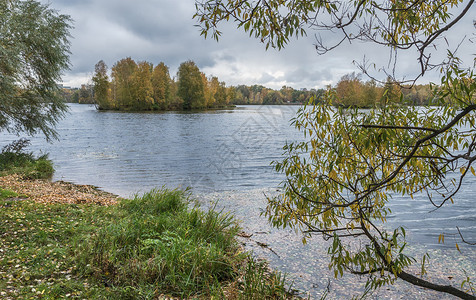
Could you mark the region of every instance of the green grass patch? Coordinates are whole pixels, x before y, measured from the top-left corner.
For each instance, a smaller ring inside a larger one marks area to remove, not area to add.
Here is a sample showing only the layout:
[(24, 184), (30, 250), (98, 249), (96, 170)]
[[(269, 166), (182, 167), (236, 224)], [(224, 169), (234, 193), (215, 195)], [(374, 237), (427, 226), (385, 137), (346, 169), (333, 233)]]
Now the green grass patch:
[(4, 200), (10, 198), (17, 197), (20, 196), (16, 193), (12, 191), (5, 189), (0, 188), (0, 200)]
[(31, 153), (23, 151), (31, 143), (25, 139), (21, 139), (2, 148), (0, 155), (0, 176), (11, 174), (18, 174), (27, 179), (50, 179), (54, 172), (53, 165), (47, 154), (36, 157)]
[(280, 274), (269, 271), (265, 264), (257, 262), (241, 250), (235, 238), (238, 228), (231, 215), (222, 212), (202, 211), (192, 203), (183, 191), (155, 190), (130, 200), (124, 200), (118, 205), (108, 207), (88, 204), (39, 204), (28, 200), (16, 201), (0, 200), (0, 298), (37, 298), (54, 299), (63, 297), (119, 299), (155, 299), (162, 295), (184, 298), (279, 299), (291, 297), (285, 286), (285, 280)]

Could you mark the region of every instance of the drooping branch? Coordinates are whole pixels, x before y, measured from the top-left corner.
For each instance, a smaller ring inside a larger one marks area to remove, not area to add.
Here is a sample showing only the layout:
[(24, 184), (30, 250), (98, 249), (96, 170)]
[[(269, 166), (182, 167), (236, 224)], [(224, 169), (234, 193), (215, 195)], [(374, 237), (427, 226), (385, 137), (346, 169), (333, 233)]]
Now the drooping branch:
[(460, 230), (459, 227), (456, 227), (462, 241), (467, 244), (475, 246), (473, 245), (476, 245), (476, 242), (470, 242), (466, 241), (464, 237), (463, 236), (463, 235)]
[(447, 31), (460, 21), (466, 14), (474, 3), (474, 0), (470, 0), (466, 6), (460, 14), (451, 22), (444, 27), (435, 32), (428, 37), (422, 44), (419, 48), (420, 55), (419, 59), (421, 66), (421, 72), (422, 76), (425, 73), (426, 69), (425, 67), (427, 63), (424, 63), (424, 55), (425, 49), (433, 43), (440, 35), (446, 31)]
[(397, 274), (398, 278), (415, 285), (433, 290), (446, 293), (453, 295), (462, 299), (472, 300), (476, 300), (476, 296), (470, 294), (449, 285), (441, 285), (432, 283), (421, 278), (419, 278), (413, 275), (403, 271), (402, 271)]
[[(435, 284), (426, 280), (417, 277), (402, 270), (397, 273), (397, 277), (414, 285), (415, 285), (433, 290), (446, 293), (453, 295), (462, 299), (476, 300), (475, 296), (453, 287), (449, 285), (443, 285)], [(383, 251), (382, 246), (378, 241), (367, 229), (362, 219), (361, 227), (364, 233), (374, 246), (377, 254), (383, 262), (385, 267), (381, 268), (388, 271), (392, 269), (394, 263), (388, 260)]]
[[(376, 190), (393, 180), (401, 171), (404, 167), (414, 156), (422, 144), (426, 142), (447, 131), (458, 123), (462, 118), (476, 109), (476, 104), (474, 104), (466, 107), (449, 122), (449, 123), (438, 130), (416, 141), (413, 148), (410, 152), (406, 157), (388, 177), (381, 181), (372, 185), (360, 198), (363, 198), (368, 196)], [(355, 199), (356, 202), (361, 199)]]

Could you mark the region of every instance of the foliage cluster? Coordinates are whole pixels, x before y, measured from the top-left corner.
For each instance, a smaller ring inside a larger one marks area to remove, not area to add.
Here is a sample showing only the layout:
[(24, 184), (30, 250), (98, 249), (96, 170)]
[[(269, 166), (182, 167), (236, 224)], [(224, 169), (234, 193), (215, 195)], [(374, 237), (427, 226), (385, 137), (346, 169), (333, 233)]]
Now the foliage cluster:
[[(409, 105), (419, 106), (427, 104), (433, 99), (433, 93), (429, 84), (425, 85), (402, 85), (396, 82), (389, 77), (383, 85), (373, 80), (367, 81), (363, 81), (360, 74), (351, 73), (343, 76), (335, 86), (328, 86), (328, 89), (334, 90), (338, 96), (332, 99), (331, 104), (335, 106), (354, 107), (366, 108), (383, 105), (390, 103), (401, 103)], [(233, 104), (276, 104), (299, 103), (304, 104), (309, 103), (311, 99), (316, 102), (324, 100), (326, 89), (296, 90), (290, 87), (284, 86), (279, 90), (270, 89), (260, 85), (247, 86), (243, 85), (235, 86), (232, 101)]]
[(100, 206), (93, 204), (39, 204), (29, 200), (13, 201), (0, 200), (0, 225), (2, 250), (0, 254), (0, 289), (2, 298), (35, 297), (52, 298), (73, 297), (93, 299), (115, 298), (124, 299), (156, 299), (162, 296), (227, 299), (248, 299), (255, 298), (282, 299), (291, 297), (284, 285), (284, 278), (279, 274), (269, 272), (265, 264), (257, 262), (241, 251), (234, 237), (238, 229), (230, 215), (212, 211), (204, 212), (197, 207), (189, 208), (190, 202), (182, 191), (155, 190), (131, 200), (123, 200), (120, 204), (112, 206)]
[(54, 126), (67, 109), (58, 92), (59, 88), (57, 83), (60, 79), (61, 74), (69, 65), (69, 31), (71, 27), (71, 20), (68, 16), (59, 14), (45, 5), (33, 0), (0, 1), (0, 130), (6, 130), (13, 133), (25, 132), (30, 135), (40, 132), (44, 133), (47, 139), (55, 136)]
[(240, 104), (244, 105), (248, 104), (265, 105), (277, 105), (294, 103), (303, 104), (308, 102), (313, 97), (320, 98), (325, 91), (322, 89), (315, 90), (317, 89), (306, 90), (308, 89), (297, 90), (290, 87), (284, 86), (279, 90), (270, 89), (260, 85), (255, 85), (249, 86), (243, 85), (240, 85), (233, 87), (234, 91), (232, 101), (233, 104)]
[(85, 104), (95, 104), (94, 97), (94, 86), (90, 84), (82, 84), (80, 88), (73, 91), (72, 94), (71, 98), (71, 102)]
[(170, 77), (169, 68), (162, 62), (154, 67), (151, 63), (144, 61), (137, 63), (129, 57), (120, 60), (113, 65), (110, 80), (108, 74), (108, 68), (102, 60), (95, 65), (95, 74), (92, 80), (94, 85), (93, 87), (94, 99), (99, 109), (116, 110), (174, 110), (224, 107), (230, 104), (231, 90), (225, 87), (224, 82), (219, 82), (217, 77), (208, 77), (191, 61), (183, 62), (179, 68), (176, 81)]
[(88, 83), (86, 84), (81, 84), (80, 88), (63, 87), (60, 92), (60, 94), (64, 102), (69, 103), (91, 104), (95, 104), (94, 93), (94, 86)]
[[(225, 87), (225, 82), (219, 82), (217, 77), (207, 78), (192, 61), (182, 63), (177, 74), (177, 82), (170, 78), (167, 67), (162, 63), (155, 67), (149, 64), (149, 71), (142, 71), (142, 78), (135, 81), (131, 78), (129, 84), (122, 76), (129, 76), (124, 74), (124, 64), (129, 64), (130, 70), (138, 70), (133, 59), (127, 58), (116, 63), (113, 68), (113, 82), (108, 82), (107, 68), (103, 62), (99, 62), (96, 68), (96, 74), (93, 80), (94, 86), (84, 84), (69, 97), (79, 103), (97, 103), (99, 109), (142, 110), (200, 109), (204, 108), (223, 107), (230, 104), (278, 105), (296, 103), (306, 104), (312, 99), (316, 100), (322, 99), (325, 93), (324, 89), (298, 90), (285, 86), (278, 90), (271, 89), (260, 85), (247, 86), (243, 85)], [(327, 87), (336, 90), (338, 97), (334, 99), (332, 105), (343, 106), (368, 107), (390, 103), (403, 103), (411, 105), (421, 105), (428, 104), (432, 97), (430, 85), (400, 85), (389, 77), (385, 84), (379, 84), (372, 80), (365, 82), (361, 80), (361, 76), (353, 73), (343, 76), (334, 87)], [(128, 87), (119, 92), (122, 96), (118, 96), (119, 81)], [(171, 91), (176, 91), (174, 96)]]
[(420, 106), (429, 104), (433, 98), (433, 92), (429, 84), (423, 85), (401, 85), (389, 76), (384, 84), (380, 84), (373, 80), (365, 81), (362, 80), (360, 74), (351, 73), (343, 76), (339, 81), (334, 88), (337, 96), (333, 99), (332, 104), (335, 105), (349, 107), (364, 107), (368, 108), (376, 106), (383, 106), (387, 104), (396, 104), (398, 103), (415, 106)]
[[(62, 87), (60, 94), (64, 102), (69, 103), (79, 103), (79, 89), (76, 88)], [(87, 85), (83, 85), (81, 86), (85, 86)]]
[[(336, 277), (346, 272), (367, 277), (368, 292), (400, 279), (415, 285), (467, 299), (476, 299), (470, 278), (457, 286), (432, 282), (432, 278), (424, 278), (427, 254), (423, 256), (420, 275), (412, 275), (408, 267), (417, 260), (408, 256), (404, 250), (407, 244), (405, 229), (401, 226), (390, 227), (386, 220), (391, 212), (388, 203), (395, 194), (412, 200), (416, 194), (427, 200), (436, 210), (453, 202), (465, 179), (472, 174), (476, 175), (473, 164), (476, 159), (476, 77), (474, 71), (476, 58), (470, 49), (474, 49), (474, 40), (464, 36), (468, 31), (455, 32), (456, 27), (474, 11), (474, 0), (448, 0), (414, 1), (392, 0), (375, 1), (359, 0), (352, 1), (234, 0), (197, 0), (195, 17), (205, 38), (209, 35), (218, 40), (221, 34), (218, 24), (230, 21), (269, 47), (281, 49), (294, 37), (298, 38), (310, 31), (332, 33), (334, 37), (326, 40), (316, 35), (315, 48), (320, 55), (348, 42), (359, 41), (368, 42), (389, 52), (389, 61), (380, 68), (366, 57), (357, 65), (366, 76), (373, 69), (391, 77), (386, 83), (383, 95), (384, 103), (364, 112), (343, 104), (337, 108), (333, 104), (346, 101), (359, 105), (365, 97), (340, 98), (355, 94), (360, 84), (358, 78), (347, 78), (335, 90), (330, 89), (323, 99), (299, 111), (293, 123), (304, 135), (305, 141), (286, 144), (283, 161), (275, 163), (276, 170), (286, 175), (282, 195), (268, 200), (267, 215), (272, 224), (278, 227), (294, 227), (302, 232), (304, 241), (315, 233), (333, 241), (328, 251), (331, 260), (329, 267), (334, 270)], [(439, 71), (441, 80), (440, 85), (431, 96), (431, 104), (439, 105), (420, 108), (393, 104), (396, 98), (404, 99), (403, 92), (393, 83), (399, 68), (398, 54), (401, 50), (416, 54), (419, 70), (411, 80), (401, 79), (400, 83), (415, 84), (419, 78), (429, 71)], [(461, 242), (469, 247), (475, 245), (466, 241), (456, 224)], [(458, 51), (465, 51), (469, 60), (465, 61), (456, 55)], [(444, 36), (459, 33), (459, 37), (450, 42)], [(444, 241), (443, 232), (437, 240)], [(439, 42), (445, 38), (446, 46)]]
[[(429, 84), (421, 85), (401, 85), (389, 78), (385, 84), (380, 84), (373, 80), (367, 81), (362, 80), (361, 74), (350, 73), (343, 76), (335, 86), (330, 86), (327, 88), (336, 90), (338, 96), (333, 103), (333, 105), (346, 107), (351, 106), (365, 108), (381, 105), (388, 103), (403, 103), (407, 105), (419, 106), (428, 104), (433, 97), (431, 88)], [(323, 99), (326, 89), (304, 89), (298, 90), (291, 87), (285, 86), (278, 90), (273, 89), (260, 85), (239, 85), (227, 87), (226, 91), (229, 103), (233, 105), (268, 105), (301, 104), (309, 103), (311, 99), (318, 100)], [(94, 104), (94, 86), (87, 84), (82, 84), (80, 88), (72, 89), (63, 89), (62, 96), (65, 102), (87, 104)], [(404, 97), (400, 99), (400, 91)]]
[(136, 63), (132, 58), (125, 58), (115, 63), (112, 69), (110, 81), (108, 74), (108, 68), (102, 60), (95, 65), (95, 74), (92, 80), (94, 86), (82, 85), (81, 89), (65, 95), (71, 102), (90, 103), (94, 100), (99, 109), (116, 110), (181, 110), (225, 107), (231, 104), (270, 104), (307, 103), (311, 97), (323, 95), (324, 90), (296, 90), (290, 87), (283, 86), (280, 90), (275, 90), (259, 85), (247, 86), (243, 85), (226, 87), (224, 82), (220, 82), (218, 78), (214, 76), (208, 77), (200, 70), (193, 61), (186, 61), (181, 64), (177, 73), (176, 80), (170, 76), (168, 67), (162, 62), (155, 66), (148, 62), (142, 62)]
[(18, 194), (10, 190), (6, 189), (4, 189), (0, 188), (0, 201), (3, 200), (10, 198), (16, 197), (20, 196)]
[[(333, 269), (337, 278), (346, 271), (354, 274), (369, 275), (367, 285), (368, 291), (372, 291), (399, 278), (413, 282), (420, 280), (404, 270), (418, 261), (404, 251), (407, 244), (405, 227), (401, 226), (390, 230), (386, 219), (392, 214), (388, 204), (395, 195), (407, 196), (411, 202), (415, 195), (427, 194), (435, 209), (452, 202), (464, 178), (476, 174), (472, 164), (475, 156), (467, 155), (466, 149), (475, 149), (474, 126), (474, 104), (463, 110), (450, 106), (444, 106), (446, 94), (450, 88), (445, 84), (436, 97), (440, 96), (438, 106), (426, 108), (392, 105), (386, 105), (377, 110), (363, 111), (356, 108), (335, 108), (330, 105), (337, 96), (334, 90), (325, 95), (328, 102), (316, 103), (312, 106), (301, 108), (293, 122), (294, 126), (303, 133), (306, 142), (292, 143), (285, 146), (284, 161), (275, 162), (276, 171), (286, 174), (286, 179), (283, 183), (284, 193), (278, 197), (269, 200), (267, 215), (272, 224), (279, 227), (292, 227), (302, 230), (304, 242), (314, 234), (321, 234), (324, 238), (334, 240), (328, 250), (330, 261), (329, 268)], [(465, 296), (452, 286), (440, 287), (432, 285), (433, 289)], [(474, 100), (474, 90), (462, 93), (464, 99), (470, 103)], [(349, 237), (362, 237), (369, 240), (359, 239), (360, 246), (349, 244)], [(464, 84), (451, 87), (452, 92), (460, 92)], [(421, 268), (424, 276), (427, 256), (423, 256)]]
[(18, 174), (25, 178), (34, 179), (44, 178), (43, 179), (49, 178), (53, 175), (54, 171), (52, 163), (48, 158), (47, 154), (36, 157), (30, 152), (25, 152), (24, 149), (31, 143), (26, 139), (21, 139), (12, 143), (3, 147), (0, 153), (0, 176), (8, 174)]

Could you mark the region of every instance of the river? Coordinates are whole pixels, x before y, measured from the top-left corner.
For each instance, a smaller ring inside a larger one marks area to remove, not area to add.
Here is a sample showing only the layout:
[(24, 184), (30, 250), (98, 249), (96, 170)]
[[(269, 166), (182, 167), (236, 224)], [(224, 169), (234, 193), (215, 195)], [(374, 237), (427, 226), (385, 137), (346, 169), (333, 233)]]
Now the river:
[[(294, 287), (313, 298), (318, 298), (329, 288), (329, 299), (348, 298), (363, 292), (364, 279), (346, 275), (340, 279), (334, 279), (328, 268), (327, 245), (320, 237), (315, 237), (306, 245), (301, 244), (299, 235), (289, 230), (279, 230), (271, 228), (260, 214), (266, 206), (266, 196), (276, 193), (283, 176), (275, 173), (270, 163), (281, 158), (284, 143), (302, 139), (301, 134), (289, 124), (299, 106), (239, 106), (235, 109), (198, 112), (132, 113), (97, 111), (94, 106), (71, 104), (70, 111), (58, 125), (59, 140), (49, 144), (40, 136), (32, 138), (30, 150), (36, 153), (48, 153), (54, 163), (56, 171), (53, 179), (97, 186), (104, 190), (126, 197), (158, 187), (178, 188), (190, 187), (193, 194), (204, 206), (216, 205), (218, 209), (234, 212), (244, 230), (253, 236), (241, 239), (246, 248), (269, 261), (271, 266), (287, 273), (290, 280), (294, 281)], [(413, 245), (408, 251), (415, 254), (430, 252), (432, 280), (459, 286), (465, 275), (476, 278), (476, 247), (462, 247), (462, 253), (457, 252), (454, 245), (457, 240), (455, 225), (459, 225), (467, 240), (476, 241), (475, 176), (469, 176), (466, 181), (454, 204), (431, 213), (432, 207), (423, 197), (411, 201), (403, 197), (395, 197), (391, 202), (392, 214), (389, 224), (403, 224)], [(380, 290), (371, 297), (377, 299), (397, 299), (446, 298), (403, 283), (397, 284)], [(3, 133), (0, 137), (0, 146), (12, 141), (18, 137)], [(446, 235), (445, 244), (438, 244), (438, 235), (444, 231)], [(261, 247), (258, 243), (265, 244), (269, 247)]]

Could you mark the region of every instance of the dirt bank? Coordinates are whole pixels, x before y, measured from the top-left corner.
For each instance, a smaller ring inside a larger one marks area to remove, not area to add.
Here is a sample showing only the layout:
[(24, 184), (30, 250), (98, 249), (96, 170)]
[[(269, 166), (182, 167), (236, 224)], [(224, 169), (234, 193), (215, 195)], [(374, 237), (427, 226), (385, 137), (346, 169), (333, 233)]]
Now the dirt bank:
[(9, 176), (0, 177), (0, 188), (8, 189), (37, 202), (44, 203), (69, 203), (73, 204), (86, 203), (92, 203), (100, 205), (112, 205), (117, 203), (119, 196), (100, 190), (96, 187), (88, 185), (79, 185), (67, 182), (61, 181), (52, 182), (47, 180), (33, 180), (23, 179), (17, 175), (7, 175)]

